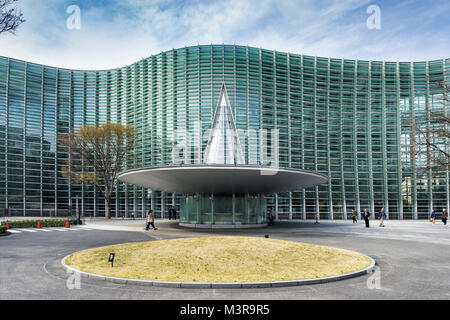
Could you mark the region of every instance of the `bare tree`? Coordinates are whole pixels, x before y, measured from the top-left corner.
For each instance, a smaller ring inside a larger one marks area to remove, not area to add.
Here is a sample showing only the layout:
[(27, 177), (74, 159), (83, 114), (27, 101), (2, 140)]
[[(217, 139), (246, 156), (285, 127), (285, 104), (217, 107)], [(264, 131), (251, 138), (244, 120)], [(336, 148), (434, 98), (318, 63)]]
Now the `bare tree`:
[(112, 218), (110, 212), (112, 196), (116, 186), (118, 174), (122, 169), (128, 156), (130, 156), (130, 151), (134, 150), (135, 129), (131, 126), (118, 123), (106, 123), (99, 127), (87, 125), (58, 138), (59, 144), (69, 155), (67, 162), (67, 166), (63, 167), (62, 172), (63, 176), (68, 177), (70, 181), (94, 185), (101, 193), (105, 200), (105, 217), (108, 219)]
[(14, 34), (17, 29), (25, 20), (22, 13), (17, 9), (16, 4), (17, 0), (0, 0), (0, 34), (8, 32)]
[(442, 109), (437, 111), (426, 111), (423, 116), (413, 122), (412, 127), (412, 131), (415, 135), (413, 141), (413, 147), (411, 151), (412, 155), (418, 163), (417, 168), (418, 174), (422, 176), (429, 172), (444, 172), (450, 170), (450, 151), (448, 143), (450, 140), (450, 113), (448, 109), (450, 101), (450, 86), (442, 79), (437, 81), (432, 82), (434, 86), (434, 92), (439, 92), (438, 102), (442, 103)]

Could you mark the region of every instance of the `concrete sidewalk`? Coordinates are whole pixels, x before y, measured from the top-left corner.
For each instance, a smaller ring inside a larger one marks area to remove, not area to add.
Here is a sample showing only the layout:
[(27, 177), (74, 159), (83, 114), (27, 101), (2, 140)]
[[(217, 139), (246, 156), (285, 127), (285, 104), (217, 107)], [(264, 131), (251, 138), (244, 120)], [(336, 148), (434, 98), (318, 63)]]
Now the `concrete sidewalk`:
[[(183, 237), (213, 235), (236, 235), (261, 236), (268, 234), (280, 237), (290, 237), (300, 235), (314, 235), (348, 237), (376, 239), (382, 239), (416, 241), (435, 244), (450, 245), (450, 225), (444, 225), (440, 221), (433, 224), (426, 220), (412, 221), (386, 220), (384, 228), (379, 226), (378, 220), (372, 220), (370, 228), (366, 228), (363, 221), (354, 224), (350, 221), (321, 221), (317, 224), (313, 221), (278, 221), (274, 226), (262, 228), (246, 229), (202, 229), (188, 228), (179, 226), (179, 221), (165, 219), (161, 220), (155, 220), (155, 224), (158, 230), (150, 232), (166, 236)], [(101, 230), (137, 232), (141, 232), (145, 231), (145, 219), (128, 220), (116, 219), (107, 220), (95, 218), (85, 220), (85, 227), (97, 230)]]

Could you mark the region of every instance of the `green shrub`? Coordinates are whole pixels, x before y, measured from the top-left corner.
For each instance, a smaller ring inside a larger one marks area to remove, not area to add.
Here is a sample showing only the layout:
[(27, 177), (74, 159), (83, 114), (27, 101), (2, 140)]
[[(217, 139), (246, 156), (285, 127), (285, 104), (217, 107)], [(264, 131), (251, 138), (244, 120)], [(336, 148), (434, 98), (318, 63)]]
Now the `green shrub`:
[(0, 234), (4, 233), (8, 230), (7, 229), (6, 225), (0, 225)]
[[(36, 228), (38, 223), (38, 220), (25, 220), (21, 221), (10, 221), (9, 224), (12, 229), (15, 228)], [(41, 227), (47, 227), (45, 228), (52, 227), (65, 227), (66, 221), (65, 219), (49, 219), (47, 220), (40, 220)], [(72, 225), (76, 225), (76, 219), (69, 219), (69, 224)], [(6, 222), (3, 221), (1, 224), (2, 226), (6, 226)]]

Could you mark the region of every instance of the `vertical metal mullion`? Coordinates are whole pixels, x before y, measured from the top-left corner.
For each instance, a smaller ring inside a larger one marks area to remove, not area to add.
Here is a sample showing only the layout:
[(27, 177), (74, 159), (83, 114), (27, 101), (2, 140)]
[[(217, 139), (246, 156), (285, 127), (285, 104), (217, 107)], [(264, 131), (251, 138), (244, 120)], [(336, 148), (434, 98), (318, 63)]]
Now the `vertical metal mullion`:
[[(316, 120), (317, 112), (317, 58), (315, 55), (314, 60), (314, 95), (313, 112), (314, 126), (313, 124), (314, 132), (314, 160), (315, 170), (317, 173), (318, 169), (318, 163), (317, 154), (318, 150), (317, 145), (317, 124)], [(319, 195), (319, 187), (315, 185), (315, 195), (316, 217), (316, 221), (320, 220), (320, 216)]]
[(160, 192), (161, 197), (160, 201), (161, 209), (161, 219), (164, 219), (164, 214), (165, 198), (165, 192)]
[[(259, 135), (259, 142), (261, 142), (263, 138), (262, 134), (264, 134), (262, 130), (264, 125), (263, 124), (263, 114), (262, 93), (262, 50), (260, 47), (259, 52), (259, 108), (260, 106), (259, 113), (260, 111), (259, 118), (259, 122), (260, 120), (259, 127), (260, 128)], [(259, 164), (263, 166), (263, 149), (261, 148), (263, 145), (262, 143), (258, 143), (259, 153)]]
[[(132, 93), (133, 115), (133, 126), (137, 128), (137, 124), (136, 112), (137, 114), (136, 94), (137, 91), (136, 86), (137, 70), (139, 70), (139, 63), (135, 63), (134, 65), (133, 63), (132, 74)], [(137, 215), (137, 185), (133, 185), (133, 216), (136, 217)], [(133, 154), (134, 154), (133, 159), (133, 165), (137, 165), (137, 150), (138, 148), (137, 143), (134, 147)]]
[(150, 207), (153, 210), (155, 210), (155, 204), (156, 200), (155, 199), (155, 194), (152, 190), (151, 192)]
[[(129, 88), (128, 83), (128, 79), (130, 71), (130, 67), (129, 66), (124, 68), (125, 73), (123, 78), (122, 83), (124, 82), (125, 84), (123, 93), (124, 97), (124, 101), (123, 105), (125, 106), (124, 115), (125, 124), (129, 126), (128, 112), (129, 114), (128, 105), (128, 92)], [(129, 204), (129, 185), (127, 182), (124, 186), (125, 196), (125, 208), (124, 217), (128, 217), (130, 216), (129, 209), (130, 211)], [(127, 169), (128, 167), (128, 158), (127, 160)]]
[(278, 207), (278, 203), (279, 197), (278, 199), (278, 194), (275, 194), (275, 206), (274, 204), (275, 210), (275, 219), (278, 220), (279, 216)]
[[(158, 57), (156, 66), (157, 68), (158, 78), (157, 91), (158, 107), (159, 107), (158, 111), (161, 115), (160, 118), (163, 122), (160, 124), (160, 128), (161, 136), (165, 132), (167, 132), (167, 122), (165, 121), (166, 117), (166, 104), (163, 105), (163, 82), (164, 74), (163, 66), (165, 59), (165, 54), (161, 53)], [(165, 207), (168, 197), (168, 193), (161, 192), (161, 215), (164, 219)], [(161, 156), (159, 164), (165, 164), (164, 155), (164, 142), (160, 139), (160, 148)], [(187, 97), (186, 99), (187, 103), (188, 103)], [(186, 61), (187, 64), (187, 58)]]
[(124, 217), (128, 217), (129, 215), (129, 203), (128, 199), (129, 201), (128, 190), (128, 184), (126, 184), (125, 187), (125, 208)]
[[(274, 120), (275, 130), (278, 130), (278, 111), (276, 107), (277, 92), (276, 88), (277, 84), (276, 53), (277, 52), (273, 51), (272, 56), (272, 63), (274, 72), (273, 79), (273, 92), (274, 96), (273, 100)], [(276, 204), (275, 208), (276, 212), (276, 218), (278, 221), (279, 217), (279, 196), (280, 195), (276, 194)], [(276, 146), (278, 150), (277, 150), (276, 154), (279, 155), (279, 137), (280, 136), (276, 135), (277, 139), (278, 139), (275, 144), (275, 146), (271, 146), (272, 153), (273, 155), (274, 151), (274, 150)], [(279, 163), (277, 158), (276, 163)], [(271, 137), (273, 139), (272, 134)]]
[(246, 53), (247, 75), (246, 83), (247, 95), (247, 104), (246, 108), (247, 114), (246, 119), (247, 117), (246, 131), (247, 129), (246, 144), (246, 150), (244, 150), (245, 154), (246, 162), (245, 164), (251, 164), (250, 153), (251, 148), (250, 147), (251, 143), (250, 138), (250, 121), (249, 117), (250, 111), (250, 84), (249, 86), (250, 80), (250, 64), (249, 51), (249, 47), (246, 47)]
[(382, 153), (383, 169), (383, 173), (384, 179), (383, 177), (384, 201), (384, 206), (386, 214), (386, 218), (389, 219), (389, 212), (390, 214), (389, 206), (388, 183), (387, 157), (387, 136), (386, 138), (387, 133), (386, 126), (387, 128), (386, 109), (386, 72), (385, 68), (386, 62), (383, 62), (382, 67), (382, 98), (381, 96), (382, 102), (381, 106), (382, 112), (382, 125), (381, 123), (382, 129), (381, 131), (382, 135)]
[[(341, 185), (342, 191), (341, 189), (342, 216), (343, 221), (348, 219), (347, 210), (346, 200), (345, 179), (344, 167), (343, 144), (343, 117), (342, 110), (339, 114), (340, 130), (340, 140), (339, 144), (340, 158), (341, 180)], [(342, 59), (341, 64), (341, 74), (340, 97), (340, 105), (342, 105), (343, 88), (344, 70), (344, 59)], [(356, 86), (356, 82), (354, 85)]]
[[(198, 49), (198, 61), (197, 59), (198, 67), (198, 88), (199, 92), (198, 97), (199, 101), (198, 102), (198, 115), (197, 124), (193, 127), (199, 131), (194, 133), (199, 135), (196, 137), (194, 145), (194, 152), (196, 153), (194, 159), (194, 163), (198, 165), (202, 163), (202, 158), (201, 154), (202, 146), (202, 126), (201, 122), (202, 106), (202, 98), (203, 92), (202, 94), (201, 71), (201, 61), (200, 57), (201, 55), (200, 46)], [(175, 200), (175, 193), (174, 195), (174, 202)], [(174, 207), (175, 209), (175, 203), (173, 203)], [(174, 107), (172, 112), (174, 113)]]
[[(258, 141), (257, 145), (259, 158), (258, 161), (259, 161), (259, 165), (264, 165), (263, 160), (264, 160), (263, 153), (264, 155), (263, 141), (263, 137), (264, 133), (263, 132), (264, 128), (263, 113), (262, 92), (262, 69), (263, 57), (262, 50), (260, 47), (258, 51), (259, 59), (259, 124)], [(271, 195), (273, 200), (275, 195)]]
[(215, 219), (213, 218), (215, 218), (214, 197), (214, 193), (212, 193), (211, 196), (211, 221), (211, 225), (215, 224)]
[(186, 102), (185, 105), (185, 131), (184, 144), (185, 142), (184, 149), (184, 159), (185, 164), (190, 164), (190, 152), (189, 145), (190, 145), (188, 137), (189, 131), (189, 112), (188, 89), (188, 71), (187, 73), (188, 65), (188, 50), (186, 47), (184, 50), (185, 59), (184, 60), (185, 85), (185, 89), (184, 96)]
[[(178, 131), (178, 121), (177, 117), (178, 115), (177, 110), (176, 95), (175, 90), (176, 86), (175, 81), (175, 77), (176, 54), (174, 48), (172, 51), (172, 96), (173, 114), (173, 118), (174, 122), (173, 123), (174, 133)], [(200, 142), (199, 153), (199, 160), (201, 164), (202, 162), (202, 146), (201, 142)], [(174, 140), (176, 140), (177, 136), (173, 136)], [(172, 159), (172, 163), (173, 161), (175, 159)], [(202, 141), (201, 139), (199, 140)]]
[[(113, 74), (114, 76), (112, 80), (111, 79), (111, 83), (115, 82), (115, 87), (113, 90), (112, 94), (115, 94), (115, 106), (111, 105), (111, 109), (115, 108), (116, 115), (116, 119), (117, 123), (118, 123), (122, 122), (119, 116), (118, 104), (118, 70), (115, 70)], [(120, 191), (121, 183), (118, 179), (116, 186), (115, 195), (116, 193), (116, 201), (115, 199), (116, 205), (116, 210), (115, 214), (116, 218), (119, 217), (120, 213)]]
[[(416, 181), (417, 177), (416, 172), (416, 164), (415, 157), (411, 157), (412, 173), (413, 177), (411, 182), (412, 192), (412, 201), (413, 219), (417, 221), (417, 192)], [(415, 125), (415, 102), (414, 95), (415, 97), (414, 78), (414, 67), (413, 63), (410, 63), (410, 75), (411, 79), (410, 96), (410, 105), (411, 119), (411, 123)], [(411, 137), (410, 141), (414, 141), (414, 137)], [(415, 132), (411, 132), (412, 135), (415, 135)]]
[[(95, 83), (92, 85), (95, 85), (95, 94), (94, 113), (94, 125), (97, 126), (98, 126), (98, 112), (97, 97), (98, 93), (97, 82), (97, 75), (95, 71), (94, 76), (95, 74), (94, 80), (95, 78)], [(94, 195), (94, 217), (97, 217), (98, 213), (98, 199), (97, 188), (94, 187), (93, 189)], [(96, 169), (94, 166), (94, 173), (96, 173)]]
[[(123, 123), (123, 120), (121, 116), (121, 110), (119, 110), (119, 72), (120, 74), (122, 70), (118, 69), (114, 72), (115, 80), (115, 90), (114, 88), (116, 99), (115, 98), (116, 107), (115, 105), (117, 121), (119, 123)], [(120, 190), (123, 186), (122, 182), (118, 181), (117, 183), (116, 190), (116, 217), (119, 217), (121, 214), (121, 195)]]
[[(197, 194), (195, 194), (191, 196), (188, 194), (187, 193), (186, 200), (186, 206), (188, 211), (189, 209), (188, 203), (191, 202), (197, 203), (196, 204), (196, 223), (202, 223), (204, 222), (199, 219), (201, 219), (200, 214), (199, 195)], [(192, 220), (188, 220), (189, 223)]]
[[(330, 90), (331, 60), (332, 59), (328, 58), (327, 63), (327, 100), (326, 105), (327, 103), (327, 159), (328, 175), (331, 179), (328, 181), (329, 207), (329, 219), (334, 220), (333, 196), (332, 193), (332, 181), (331, 176), (332, 176), (330, 156), (331, 155), (330, 148), (330, 109), (330, 102), (329, 104), (330, 96)], [(341, 62), (341, 91), (340, 95), (342, 96), (342, 68), (343, 62)], [(341, 141), (342, 143), (342, 138)]]
[(25, 69), (24, 90), (24, 107), (23, 126), (24, 124), (23, 133), (23, 187), (23, 215), (25, 218), (27, 209), (26, 206), (26, 172), (26, 161), (27, 147), (26, 143), (27, 129), (27, 94), (28, 72), (28, 62), (25, 62)]
[[(232, 117), (235, 123), (236, 129), (236, 133), (238, 136), (237, 130), (237, 125), (238, 127), (237, 120), (237, 95), (236, 97), (237, 86), (236, 75), (237, 71), (236, 60), (236, 46), (233, 46), (233, 62), (234, 68), (233, 73), (234, 87), (234, 92), (233, 96), (234, 100), (234, 111), (232, 106), (230, 106), (233, 112), (232, 113)], [(237, 159), (233, 159), (233, 163), (237, 163)], [(244, 162), (245, 160), (245, 152), (244, 154)], [(242, 153), (243, 152), (245, 151), (241, 149)], [(239, 137), (237, 137), (239, 139), (240, 141)], [(225, 58), (225, 53), (224, 56)]]
[(10, 70), (10, 58), (7, 58), (8, 63), (7, 67), (6, 84), (6, 109), (5, 130), (5, 140), (6, 138), (5, 145), (5, 191), (5, 205), (6, 209), (9, 209), (9, 199), (8, 194), (9, 196), (8, 183), (8, 166), (9, 168), (8, 159), (8, 152), (9, 138), (8, 140), (9, 134), (9, 92)]
[[(213, 45), (211, 45), (210, 48), (210, 66), (211, 78), (210, 76), (211, 84), (211, 104), (210, 111), (211, 109), (210, 118), (210, 132), (212, 131), (211, 128), (212, 129), (214, 113), (214, 77), (213, 58), (214, 54)], [(202, 145), (202, 162), (204, 161), (203, 146), (203, 142)], [(198, 223), (199, 221), (199, 216), (197, 219)], [(198, 207), (198, 201), (197, 203), (197, 209)]]
[[(425, 87), (426, 91), (425, 94), (426, 114), (426, 118), (427, 120), (426, 124), (427, 128), (426, 130), (428, 137), (426, 138), (429, 138), (430, 130), (430, 100), (430, 94), (429, 83), (430, 79), (429, 74), (429, 62), (426, 62), (426, 73), (425, 77), (426, 77)], [(433, 207), (432, 181), (432, 171), (430, 161), (430, 153), (431, 151), (429, 146), (427, 144), (427, 165), (430, 169), (428, 171), (427, 187), (429, 195), (428, 194), (429, 198), (428, 197), (429, 202), (428, 204), (429, 212), (431, 212)]]
[[(398, 191), (397, 195), (398, 207), (398, 214), (399, 214), (398, 218), (403, 221), (403, 204), (402, 181), (402, 168), (401, 151), (400, 146), (401, 148), (401, 134), (402, 126), (401, 115), (400, 104), (397, 107), (397, 137), (398, 145), (399, 149), (397, 153), (397, 168), (398, 176), (397, 174), (398, 184)], [(398, 61), (396, 64), (397, 89), (396, 87), (397, 93), (397, 101), (401, 102), (400, 101), (401, 97), (400, 96), (400, 88), (401, 84), (400, 79), (400, 66)]]
[[(145, 123), (144, 100), (144, 71), (147, 75), (147, 68), (145, 67), (147, 62), (147, 61), (142, 60), (141, 81), (141, 86), (140, 90), (141, 96), (141, 120), (142, 134), (141, 132), (142, 138), (142, 157), (141, 155), (142, 162), (140, 166), (145, 167), (146, 163), (145, 162), (145, 152), (146, 150), (144, 141), (146, 141), (145, 136)], [(141, 200), (142, 198), (141, 205), (141, 215), (143, 219), (145, 216), (146, 207), (146, 203), (147, 195), (146, 197), (147, 189), (148, 188), (142, 187), (141, 188)], [(116, 206), (116, 211), (118, 210)]]
[[(300, 62), (301, 87), (300, 85), (301, 95), (300, 107), (301, 115), (301, 124), (302, 124), (300, 129), (301, 137), (301, 166), (303, 170), (305, 169), (304, 150), (305, 139), (304, 138), (304, 83), (304, 60), (303, 62), (304, 57), (302, 53), (301, 57)], [(306, 192), (304, 188), (302, 190), (302, 212), (303, 220), (307, 220), (306, 209)]]
[(373, 188), (373, 173), (372, 150), (372, 94), (372, 61), (369, 61), (368, 78), (368, 99), (367, 103), (368, 115), (368, 135), (367, 144), (368, 150), (369, 184), (369, 199), (370, 203), (371, 219), (375, 219), (374, 193)]
[[(450, 210), (450, 173), (448, 169), (446, 172), (446, 202), (447, 212), (449, 212)], [(445, 63), (450, 62), (450, 60), (446, 59), (448, 60), (443, 60), (443, 65), (442, 63), (443, 69), (443, 82), (446, 86), (447, 82), (446, 65), (447, 64)], [(444, 116), (448, 118), (448, 110), (449, 106), (448, 101), (449, 100), (444, 99), (443, 104), (444, 102)], [(446, 138), (445, 142), (446, 146), (446, 151), (448, 154), (449, 150), (449, 138)], [(447, 123), (445, 126), (445, 130), (449, 130), (449, 126)], [(450, 97), (446, 96), (447, 99)]]
[[(86, 110), (87, 92), (86, 88), (87, 84), (87, 73), (83, 71), (83, 97), (82, 116), (82, 120), (83, 126), (86, 125)], [(83, 216), (85, 212), (85, 202), (86, 194), (85, 185), (86, 184), (82, 183), (81, 188), (82, 197), (81, 202), (81, 212)], [(82, 169), (84, 170), (85, 163), (83, 160), (82, 165)]]
[[(235, 193), (233, 193), (232, 196), (232, 224), (235, 225), (236, 223), (235, 214), (236, 208), (235, 210), (236, 202), (235, 197)], [(247, 195), (243, 196), (246, 197), (247, 197)]]
[(40, 148), (40, 215), (42, 218), (43, 214), (43, 153), (44, 131), (44, 109), (45, 111), (44, 104), (44, 77), (45, 69), (43, 65), (41, 67), (41, 120), (40, 118), (41, 123), (41, 127)]
[(54, 161), (55, 161), (54, 175), (55, 201), (54, 199), (55, 210), (54, 214), (57, 218), (58, 210), (58, 159), (58, 145), (57, 141), (58, 131), (58, 110), (59, 88), (59, 69), (55, 69), (56, 75), (56, 82), (55, 84), (56, 86), (55, 109), (55, 157)]
[(357, 215), (359, 220), (361, 219), (361, 205), (359, 189), (359, 175), (358, 162), (358, 158), (357, 145), (358, 147), (357, 136), (358, 133), (357, 128), (357, 98), (358, 76), (358, 70), (359, 66), (358, 63), (358, 59), (355, 62), (354, 76), (355, 84), (354, 89), (353, 112), (353, 126), (352, 130), (353, 136), (353, 154), (355, 182), (355, 198)]
[[(291, 70), (290, 63), (291, 57), (290, 52), (287, 56), (287, 88), (288, 100), (287, 98), (288, 103), (287, 107), (288, 111), (288, 160), (289, 168), (293, 167), (292, 166), (292, 150), (291, 146), (292, 142), (292, 134), (291, 130), (292, 125), (291, 121), (291, 110), (292, 106), (291, 101)], [(292, 202), (293, 191), (289, 192), (289, 220), (293, 220), (293, 206)]]
[[(69, 102), (69, 107), (68, 105), (69, 111), (69, 123), (68, 128), (69, 132), (73, 129), (72, 122), (73, 124), (73, 119), (72, 115), (73, 111), (73, 98), (72, 100), (73, 92), (73, 71), (71, 71), (70, 74), (70, 81)], [(68, 178), (69, 182), (68, 189), (68, 207), (71, 208), (72, 204), (72, 179), (70, 175)], [(69, 143), (69, 155), (67, 156), (71, 157), (71, 146), (70, 141)], [(71, 170), (71, 161), (69, 161), (69, 170)], [(69, 141), (71, 140), (70, 135), (69, 136)]]

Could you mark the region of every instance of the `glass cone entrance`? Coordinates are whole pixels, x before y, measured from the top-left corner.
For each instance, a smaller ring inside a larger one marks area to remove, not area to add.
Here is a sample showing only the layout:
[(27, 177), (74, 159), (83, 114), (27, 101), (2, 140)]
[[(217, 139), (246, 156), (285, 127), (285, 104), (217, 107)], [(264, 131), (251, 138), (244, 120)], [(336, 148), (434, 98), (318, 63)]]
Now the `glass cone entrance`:
[(235, 122), (226, 89), (225, 84), (223, 84), (217, 107), (215, 112), (208, 144), (205, 152), (205, 156), (204, 160), (205, 164), (245, 164), (244, 158), (236, 128)]
[[(201, 193), (189, 194), (181, 200), (181, 209), (180, 222), (186, 224), (215, 225), (260, 225), (266, 223), (266, 199), (261, 195), (237, 194), (231, 192), (227, 194), (219, 194), (213, 193), (207, 194)], [(235, 121), (225, 85), (223, 84), (214, 116), (204, 159), (205, 165), (240, 165), (245, 164), (245, 161), (237, 132)]]
[(123, 172), (119, 175), (119, 179), (125, 182), (139, 185), (160, 191), (180, 194), (180, 225), (189, 227), (204, 228), (237, 228), (258, 227), (267, 225), (267, 202), (265, 196), (276, 193), (286, 192), (314, 186), (327, 182), (329, 177), (313, 172), (299, 169), (280, 168), (246, 165), (236, 128), (236, 123), (228, 97), (226, 88), (223, 83), (218, 102), (211, 125), (211, 131), (204, 156), (204, 163), (199, 165), (191, 165), (151, 167), (132, 169)]

